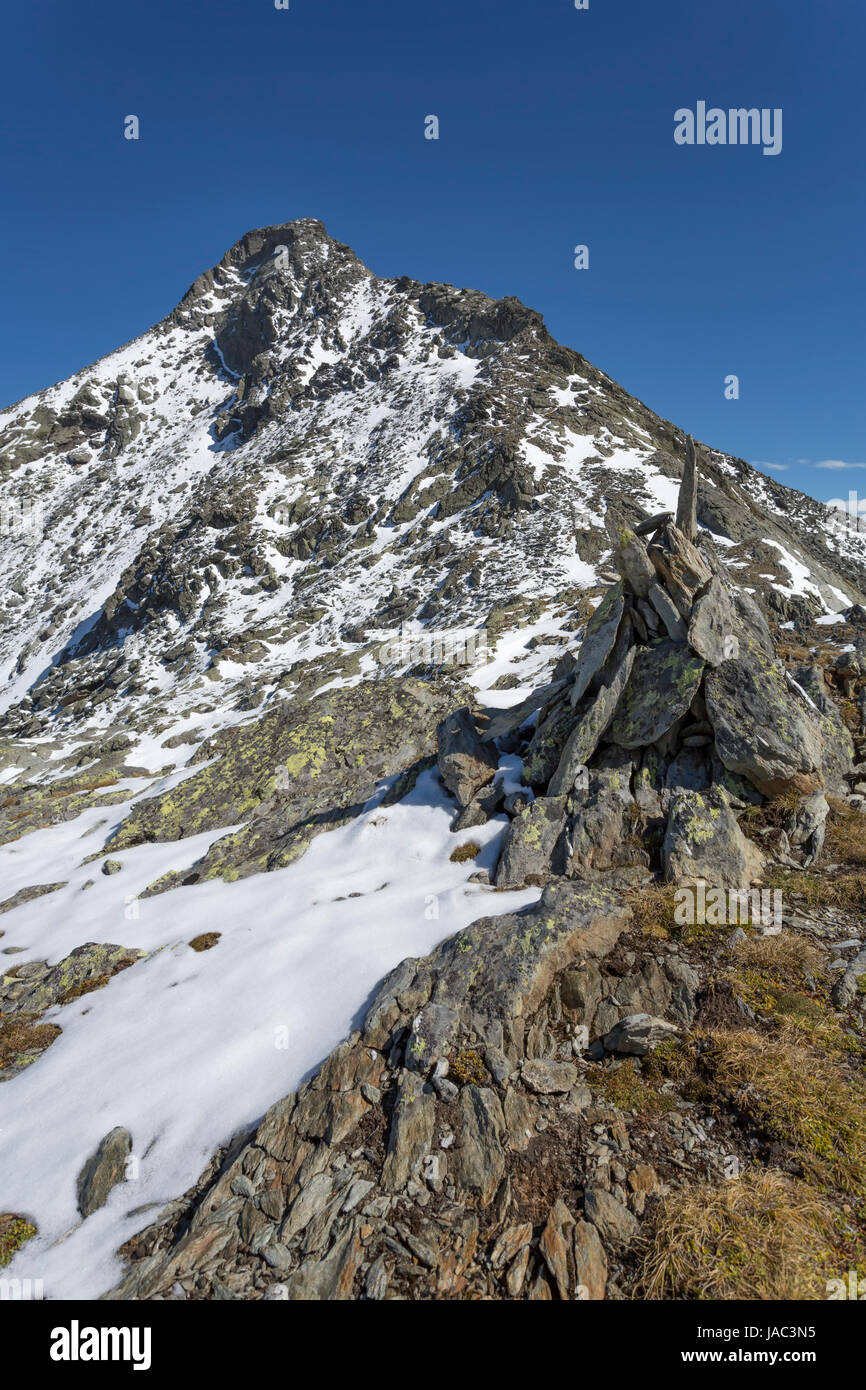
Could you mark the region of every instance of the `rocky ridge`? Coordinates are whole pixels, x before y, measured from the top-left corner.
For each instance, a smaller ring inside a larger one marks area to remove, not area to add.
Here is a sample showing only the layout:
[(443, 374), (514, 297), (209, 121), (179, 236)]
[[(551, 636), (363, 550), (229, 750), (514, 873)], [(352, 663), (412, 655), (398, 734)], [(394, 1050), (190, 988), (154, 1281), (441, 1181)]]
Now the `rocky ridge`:
[[(495, 877), (498, 888), (531, 882), (545, 885), (538, 903), (519, 912), (480, 919), (422, 960), (407, 959), (384, 980), (361, 1026), (299, 1091), (275, 1104), (257, 1128), (218, 1155), (196, 1189), (129, 1245), (130, 1269), (110, 1298), (429, 1299), (599, 1299), (646, 1295), (654, 1225), (673, 1195), (701, 1184), (715, 1194), (734, 1176), (746, 1192), (786, 1197), (822, 1146), (780, 1146), (767, 1115), (696, 1079), (726, 1044), (773, 1048), (755, 1029), (775, 1030), (782, 960), (801, 989), (796, 1007), (842, 1015), (860, 998), (848, 1035), (863, 1062), (864, 1008), (855, 982), (864, 954), (858, 937), (832, 946), (845, 972), (831, 992), (812, 939), (838, 937), (847, 917), (823, 926), (794, 914), (752, 917), (750, 929), (709, 933), (701, 915), (681, 938), (649, 921), (641, 890), (658, 903), (679, 890), (761, 891), (775, 862), (801, 874), (821, 858), (830, 808), (858, 822), (861, 856), (866, 843), (863, 797), (852, 792), (854, 744), (817, 665), (789, 680), (761, 611), (739, 589), (695, 524), (696, 461), (690, 448), (676, 517), (661, 514), (636, 532), (618, 518), (612, 525), (613, 561), (619, 574), (557, 678), (515, 709), (483, 719), (466, 707), (440, 721), (437, 738), (439, 775), (456, 800), (455, 829), (478, 824), (505, 808), (511, 818)], [(841, 1204), (864, 1180), (862, 1124), (856, 1139), (834, 1130), (833, 1143), (851, 1147), (851, 1171), (835, 1179)], [(497, 789), (495, 747), (535, 770), (510, 798)], [(788, 807), (763, 850), (749, 833), (751, 812)], [(856, 1066), (846, 1080), (858, 1105), (864, 1078)], [(851, 1222), (842, 1217), (843, 1239), (856, 1239)]]
[[(548, 334), (539, 315), (513, 300), (376, 276), (308, 219), (245, 236), (158, 327), (100, 364), (0, 415), (3, 498), (41, 500), (47, 522), (39, 548), (21, 531), (6, 549), (5, 710), (0, 728), (0, 846), (20, 865), (37, 835), (65, 825), (92, 838), (68, 864), (3, 896), (4, 957), (18, 957), (0, 978), (0, 1076), (7, 1099), (65, 1047), (56, 1011), (95, 989), (104, 1005), (167, 954), (158, 932), (190, 895), (290, 872), (321, 833), (353, 824), (387, 785), (381, 807), (400, 806), (431, 768), (453, 800), (454, 862), (471, 866), (495, 829), (497, 857), (470, 873), (466, 888), (490, 903), (479, 920), (388, 974), (348, 1039), (302, 1084), (218, 1150), (194, 1187), (159, 1214), (133, 1206), (119, 1298), (573, 1298), (696, 1295), (682, 1278), (653, 1283), (652, 1241), (691, 1191), (712, 1211), (735, 1164), (747, 1203), (794, 1194), (816, 1177), (838, 1260), (856, 1260), (862, 1137), (843, 1100), (861, 1097), (863, 1040), (862, 874), (866, 795), (866, 581), (861, 538), (828, 528), (824, 508), (682, 434)], [(32, 940), (36, 900), (66, 899), (66, 872), (124, 882), (146, 851), (178, 848), (169, 871), (139, 878), (101, 940), (45, 953)], [(65, 1175), (85, 1230), (96, 1208), (120, 1198), (132, 1145), (151, 1141), (118, 1112)], [(484, 630), (491, 647), (475, 668), (392, 641), (402, 624), (410, 636)], [(676, 920), (674, 895), (719, 890), (760, 905), (743, 923)], [(777, 1055), (821, 1082), (825, 1121), (786, 1072), (758, 1074)], [(220, 955), (232, 920), (220, 925), (182, 945)], [(0, 1216), (0, 1231), (38, 1228), (38, 1210)], [(537, 900), (508, 912), (499, 894), (520, 889)], [(151, 950), (139, 949), (138, 903), (148, 909)], [(764, 894), (785, 895), (768, 936)]]

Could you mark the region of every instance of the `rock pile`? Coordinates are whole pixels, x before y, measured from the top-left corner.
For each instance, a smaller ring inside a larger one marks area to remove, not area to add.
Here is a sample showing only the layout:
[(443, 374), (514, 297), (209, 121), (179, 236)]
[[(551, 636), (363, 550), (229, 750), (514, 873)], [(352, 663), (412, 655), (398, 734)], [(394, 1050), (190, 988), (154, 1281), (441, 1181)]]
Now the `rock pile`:
[[(657, 870), (675, 882), (701, 881), (742, 890), (761, 875), (762, 855), (740, 830), (735, 813), (766, 798), (793, 791), (809, 799), (798, 819), (793, 842), (815, 857), (826, 812), (825, 790), (844, 790), (854, 754), (851, 738), (825, 688), (820, 666), (804, 666), (789, 674), (778, 658), (768, 623), (749, 593), (734, 586), (707, 532), (698, 534), (695, 521), (696, 473), (694, 448), (690, 440), (677, 514), (661, 513), (632, 528), (612, 510), (607, 517), (618, 580), (610, 586), (588, 624), (576, 659), (567, 653), (553, 680), (518, 707), (495, 715), (473, 743), (462, 721), (461, 789), (470, 784), (466, 766), (475, 765), (474, 799), (461, 799), (461, 828), (491, 813), (489, 744), (522, 753), (527, 792), (512, 821), (496, 876), (498, 888), (547, 881), (552, 876), (599, 878), (621, 888), (641, 881)], [(454, 744), (440, 738), (440, 768), (447, 785), (458, 790), (449, 768)]]

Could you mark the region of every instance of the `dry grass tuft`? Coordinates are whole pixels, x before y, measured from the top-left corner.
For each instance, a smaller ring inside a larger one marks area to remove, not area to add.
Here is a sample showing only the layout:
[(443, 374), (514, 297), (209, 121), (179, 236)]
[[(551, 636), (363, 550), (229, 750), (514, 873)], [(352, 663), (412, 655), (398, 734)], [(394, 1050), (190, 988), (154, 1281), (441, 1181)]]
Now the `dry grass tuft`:
[(457, 863), (462, 863), (475, 859), (481, 850), (481, 846), (477, 842), (469, 841), (457, 846), (449, 856), (450, 862)]
[(769, 973), (781, 981), (794, 985), (800, 983), (808, 976), (813, 976), (821, 971), (823, 962), (822, 954), (807, 938), (788, 932), (782, 932), (776, 935), (753, 937), (739, 943), (735, 949), (736, 956), (748, 967)]
[(668, 884), (651, 884), (644, 888), (626, 893), (625, 898), (633, 913), (632, 931), (657, 939), (666, 940), (681, 930), (677, 925), (674, 918), (675, 902), (675, 888)]
[(210, 932), (201, 934), (194, 938), (188, 943), (191, 948), (197, 952), (202, 952), (213, 948), (221, 937), (221, 933), (217, 932)]
[(0, 1016), (0, 1070), (12, 1064), (19, 1056), (42, 1052), (59, 1036), (61, 1030), (57, 1025), (37, 1023), (35, 1015), (20, 1014), (6, 1018)]
[(766, 887), (780, 888), (785, 896), (813, 908), (838, 908), (862, 912), (866, 906), (866, 873), (855, 872), (834, 874), (829, 876), (808, 872), (791, 871), (779, 868), (772, 871), (766, 881)]
[(832, 1056), (805, 1044), (796, 1029), (786, 1026), (771, 1036), (746, 1029), (735, 1031), (714, 1030), (704, 1035), (700, 1066), (720, 1095), (791, 1150), (804, 1171), (817, 1182), (854, 1194), (866, 1194), (866, 1087), (861, 1076), (840, 1065)]
[(834, 1214), (828, 1203), (807, 1185), (774, 1170), (752, 1171), (721, 1186), (703, 1184), (673, 1193), (661, 1200), (643, 1256), (638, 1285), (643, 1297), (653, 1300), (794, 1300), (827, 1298), (826, 1281), (839, 1273)]
[(824, 853), (835, 862), (858, 867), (866, 866), (866, 817), (839, 798), (827, 797), (831, 810), (828, 817)]

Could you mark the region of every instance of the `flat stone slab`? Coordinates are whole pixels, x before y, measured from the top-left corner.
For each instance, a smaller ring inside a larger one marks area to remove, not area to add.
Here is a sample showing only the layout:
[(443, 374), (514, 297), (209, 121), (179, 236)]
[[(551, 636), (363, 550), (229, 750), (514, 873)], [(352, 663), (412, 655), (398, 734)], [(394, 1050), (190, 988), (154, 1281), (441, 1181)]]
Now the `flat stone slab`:
[(637, 649), (632, 647), (627, 652), (610, 679), (610, 683), (602, 688), (570, 736), (566, 744), (558, 767), (548, 787), (548, 795), (553, 796), (567, 795), (572, 789), (576, 775), (595, 752), (601, 739), (613, 718), (632, 671)]
[(710, 666), (717, 667), (737, 654), (737, 640), (735, 636), (735, 621), (732, 604), (727, 592), (717, 576), (713, 576), (705, 591), (695, 600), (688, 631), (688, 639), (691, 646)]
[(626, 748), (635, 748), (654, 743), (687, 711), (700, 685), (704, 670), (704, 662), (683, 643), (664, 640), (639, 649), (615, 717), (607, 732), (608, 739)]
[(609, 589), (589, 621), (578, 655), (574, 675), (574, 684), (571, 695), (572, 705), (576, 705), (585, 693), (590, 683), (601, 669), (613, 650), (625, 607), (624, 588), (621, 582)]

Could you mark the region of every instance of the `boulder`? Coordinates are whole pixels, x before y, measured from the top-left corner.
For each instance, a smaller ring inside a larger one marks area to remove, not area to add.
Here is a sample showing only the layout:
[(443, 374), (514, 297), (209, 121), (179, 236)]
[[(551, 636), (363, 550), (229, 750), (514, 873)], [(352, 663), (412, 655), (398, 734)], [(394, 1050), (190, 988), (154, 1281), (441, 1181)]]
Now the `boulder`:
[(619, 1054), (642, 1056), (647, 1054), (661, 1043), (672, 1039), (678, 1035), (678, 1027), (662, 1019), (645, 1013), (636, 1013), (623, 1018), (603, 1037), (603, 1045), (606, 1051)]
[(796, 785), (803, 791), (816, 789), (823, 756), (821, 736), (805, 700), (790, 689), (780, 663), (764, 651), (752, 634), (741, 628), (739, 632), (739, 656), (707, 671), (704, 691), (708, 715), (714, 730), (716, 754), (726, 768), (747, 778), (763, 795), (774, 796)]
[(496, 886), (502, 888), (522, 886), (531, 880), (546, 881), (551, 873), (555, 850), (565, 825), (566, 814), (565, 797), (548, 796), (537, 798), (516, 815), (509, 825), (495, 875)]
[(437, 727), (437, 762), (442, 782), (453, 795), (461, 808), (467, 807), (482, 787), (492, 781), (498, 765), (498, 756), (491, 744), (482, 743), (468, 706), (446, 716)]
[(662, 851), (663, 868), (668, 881), (693, 886), (701, 880), (714, 887), (748, 889), (752, 880), (760, 877), (764, 864), (762, 853), (741, 831), (724, 793), (714, 786), (704, 793), (686, 791), (673, 794)]
[(95, 1151), (88, 1159), (79, 1174), (77, 1182), (77, 1206), (82, 1217), (86, 1218), (105, 1204), (112, 1189), (118, 1184), (126, 1180), (126, 1165), (132, 1149), (132, 1140), (128, 1131), (121, 1127), (116, 1127), (103, 1138)]

